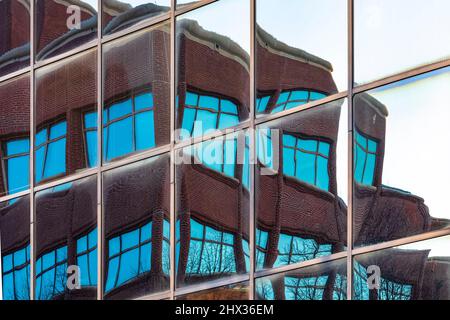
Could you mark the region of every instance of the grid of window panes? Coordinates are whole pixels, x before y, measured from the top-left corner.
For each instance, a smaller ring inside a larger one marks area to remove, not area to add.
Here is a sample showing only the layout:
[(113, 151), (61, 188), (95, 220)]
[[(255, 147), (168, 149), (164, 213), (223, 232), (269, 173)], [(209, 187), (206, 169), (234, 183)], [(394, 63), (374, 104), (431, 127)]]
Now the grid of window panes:
[[(196, 293), (217, 289), (215, 297), (300, 300), (383, 300), (450, 299), (450, 294), (438, 289), (450, 285), (449, 253), (450, 217), (446, 203), (446, 181), (450, 179), (448, 114), (450, 78), (450, 45), (427, 36), (450, 28), (450, 6), (446, 0), (437, 0), (432, 9), (419, 0), (379, 1), (371, 6), (363, 0), (342, 0), (323, 5), (300, 0), (282, 7), (274, 0), (128, 1), (79, 1), (82, 13), (80, 28), (67, 26), (67, 2), (55, 0), (36, 0), (32, 5), (5, 0), (0, 6), (3, 11), (0, 33), (0, 237), (1, 300), (95, 299), (176, 298), (185, 290)], [(106, 185), (106, 173), (119, 170), (133, 174), (120, 173)], [(178, 152), (183, 153), (192, 163), (177, 163)], [(411, 17), (421, 18), (421, 33)], [(398, 46), (398, 38), (410, 43), (410, 47)], [(25, 32), (16, 29), (18, 23), (23, 23)], [(350, 256), (341, 266), (332, 265)], [(353, 51), (348, 60), (349, 43)], [(303, 20), (307, 30), (298, 26)], [(162, 160), (170, 158), (168, 166)]]

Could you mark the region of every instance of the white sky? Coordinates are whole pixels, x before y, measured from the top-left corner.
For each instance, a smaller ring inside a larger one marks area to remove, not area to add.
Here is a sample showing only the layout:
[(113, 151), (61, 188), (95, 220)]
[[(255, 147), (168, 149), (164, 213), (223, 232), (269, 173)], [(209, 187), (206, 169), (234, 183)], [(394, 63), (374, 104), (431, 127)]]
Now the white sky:
[(390, 114), (387, 118), (386, 139), (386, 146), (383, 173), (383, 184), (409, 191), (425, 199), (425, 204), (429, 207), (431, 216), (450, 219), (450, 209), (448, 203), (448, 184), (450, 180), (450, 129), (448, 121), (450, 117), (450, 69), (448, 68), (442, 71), (433, 73), (432, 76), (415, 78), (416, 81), (404, 81), (394, 87), (390, 86), (369, 92), (372, 96), (387, 106)]
[(450, 56), (450, 42), (447, 37), (450, 32), (450, 0), (355, 0), (355, 83), (364, 83), (425, 64), (437, 61)]
[(299, 48), (317, 56), (330, 62), (334, 69), (333, 76), (339, 91), (346, 91), (347, 84), (347, 0), (257, 0), (257, 23), (266, 31), (279, 40), (291, 46)]
[(397, 247), (398, 249), (421, 250), (431, 250), (428, 256), (429, 258), (434, 257), (449, 257), (450, 255), (449, 251), (450, 243), (450, 236), (445, 236), (447, 237), (442, 237), (424, 241), (414, 243)]
[(237, 43), (246, 51), (250, 53), (250, 1), (234, 0), (228, 0), (224, 1), (219, 1), (195, 10), (181, 16), (179, 17), (195, 20), (206, 30), (215, 32), (228, 37)]

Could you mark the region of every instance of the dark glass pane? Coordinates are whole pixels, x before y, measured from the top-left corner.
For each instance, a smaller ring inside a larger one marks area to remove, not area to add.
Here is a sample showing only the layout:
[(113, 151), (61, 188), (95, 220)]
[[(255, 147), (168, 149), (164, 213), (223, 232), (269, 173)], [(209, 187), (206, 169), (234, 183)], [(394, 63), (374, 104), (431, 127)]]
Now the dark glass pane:
[(259, 300), (347, 300), (347, 282), (346, 259), (341, 259), (295, 270), (271, 276), (256, 279), (255, 284), (255, 298)]
[(248, 226), (249, 202), (248, 179), (249, 166), (248, 161), (248, 136), (243, 131), (185, 148), (177, 151), (176, 186), (176, 210), (177, 214), (176, 231), (176, 256), (177, 286), (181, 287), (187, 285), (222, 278), (245, 273), (249, 271), (249, 232)]
[(249, 286), (248, 282), (240, 282), (242, 283), (228, 285), (216, 288), (195, 292), (187, 294), (177, 297), (177, 300), (249, 300)]
[(97, 286), (98, 282), (97, 275), (98, 254), (97, 237), (97, 176), (90, 177), (56, 186), (36, 193), (36, 256), (35, 265), (36, 277), (35, 300), (64, 300), (97, 299)]
[(347, 145), (348, 141), (347, 104), (345, 100), (340, 100), (294, 114), (259, 126), (256, 133), (256, 145), (257, 163), (255, 180), (256, 188), (256, 269), (272, 268), (305, 261), (343, 251), (346, 245), (347, 193)]
[(3, 300), (30, 300), (30, 202), (29, 195), (9, 201), (0, 203), (0, 232), (1, 236), (2, 284)]
[(163, 14), (170, 10), (171, 0), (126, 0), (122, 1), (112, 0), (104, 0), (103, 3), (102, 19), (103, 27), (103, 34), (108, 35), (121, 30), (125, 29), (141, 22), (144, 20), (153, 18)]
[(35, 0), (36, 42), (36, 55), (37, 60), (44, 60), (77, 48), (96, 39), (97, 37), (97, 0), (84, 0), (73, 2), (68, 2), (56, 0)]
[(105, 299), (131, 299), (141, 297), (152, 293), (161, 292), (169, 289), (170, 266), (170, 205), (169, 201), (170, 183), (170, 176), (169, 155), (162, 155), (106, 172), (103, 177), (103, 184), (105, 227), (105, 265), (103, 271), (105, 279)]
[(87, 52), (39, 69), (36, 73), (36, 113), (35, 160), (35, 183), (41, 183), (78, 172), (83, 169), (97, 166), (97, 138), (96, 133), (97, 93), (96, 89), (97, 79), (97, 59), (96, 50), (91, 50)]
[[(235, 126), (241, 122), (247, 120), (249, 115), (249, 87), (250, 15), (249, 2), (237, 0), (226, 0), (217, 2), (177, 17), (176, 49), (177, 85), (178, 102), (176, 126), (181, 131), (176, 134), (176, 138), (182, 140)], [(211, 19), (212, 16), (220, 17), (220, 19)]]
[(347, 3), (343, 1), (317, 1), (291, 0), (283, 1), (283, 5), (274, 0), (256, 0), (257, 15), (256, 36), (256, 86), (257, 90), (256, 109), (257, 115), (278, 113), (314, 101), (322, 99), (329, 95), (346, 90), (347, 86)]
[(450, 237), (448, 236), (409, 244), (356, 256), (354, 260), (354, 274), (353, 279), (355, 300), (450, 300), (450, 294), (448, 289), (450, 285), (449, 251)]
[(363, 0), (355, 0), (354, 5), (354, 68), (355, 84), (362, 84), (424, 65), (448, 59), (450, 54), (450, 43), (441, 39), (440, 34), (450, 29), (450, 2), (446, 0), (430, 0), (425, 3), (420, 0), (398, 0), (394, 1), (384, 0), (369, 1)]
[(354, 172), (354, 242), (356, 246), (373, 244), (449, 227), (450, 223), (450, 215), (446, 201), (447, 195), (446, 181), (450, 178), (450, 149), (448, 145), (450, 134), (448, 123), (450, 96), (444, 88), (450, 85), (450, 68), (445, 68), (356, 95), (354, 99)]
[(25, 75), (0, 84), (0, 153), (1, 159), (0, 182), (0, 196), (16, 193), (25, 190), (29, 188), (30, 130), (30, 82), (29, 75)]
[(103, 159), (108, 162), (138, 152), (146, 150), (169, 143), (170, 137), (170, 63), (169, 54), (170, 40), (170, 26), (166, 23), (107, 44), (104, 48), (104, 63), (105, 67), (104, 78), (103, 141)]
[(29, 1), (9, 0), (0, 1), (0, 76), (19, 70), (30, 65), (30, 5)]

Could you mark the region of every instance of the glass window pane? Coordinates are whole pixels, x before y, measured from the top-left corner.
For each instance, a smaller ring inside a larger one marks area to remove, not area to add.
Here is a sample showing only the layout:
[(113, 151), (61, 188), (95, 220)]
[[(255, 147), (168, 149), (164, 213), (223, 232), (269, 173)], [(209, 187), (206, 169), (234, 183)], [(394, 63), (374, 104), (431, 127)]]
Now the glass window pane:
[(314, 101), (347, 89), (347, 2), (330, 0), (311, 1), (305, 0), (284, 0), (282, 6), (278, 1), (268, 0), (256, 0), (256, 7), (256, 86), (258, 99), (268, 93), (275, 98), (264, 108), (257, 107), (257, 116), (279, 112), (297, 107), (309, 102)]
[(77, 1), (75, 6), (70, 2), (64, 2), (56, 0), (35, 0), (35, 10), (36, 32), (37, 36), (36, 43), (37, 60), (45, 60), (79, 47), (81, 45), (94, 41), (97, 37), (97, 0), (85, 0)]
[[(96, 164), (97, 153), (96, 146), (97, 140), (96, 131), (85, 131), (89, 128), (96, 129), (97, 97), (97, 53), (95, 48), (62, 60), (50, 65), (39, 68), (36, 72), (36, 106), (35, 121), (36, 125), (35, 148), (35, 181), (39, 184), (53, 180), (58, 177), (75, 174)], [(52, 0), (50, 0), (47, 5), (58, 5)]]
[[(103, 55), (104, 66), (103, 83), (104, 99), (103, 103), (104, 121), (104, 136), (102, 149), (105, 162), (110, 162), (135, 153), (168, 144), (170, 140), (170, 57), (169, 53), (170, 45), (169, 23), (165, 22), (110, 42), (104, 46)], [(104, 6), (104, 13), (116, 15), (109, 23), (120, 25), (121, 21), (126, 24), (118, 29), (137, 23), (141, 19), (152, 16), (159, 4), (152, 1), (130, 1), (120, 5), (115, 1), (105, 1)]]
[[(97, 216), (97, 176), (91, 176), (73, 182), (37, 192), (35, 197), (36, 209), (36, 240), (35, 245), (37, 266), (36, 271), (36, 296), (36, 300), (54, 300), (63, 299), (67, 300), (80, 299), (96, 300), (97, 296), (97, 280), (94, 276), (97, 272), (97, 259), (96, 254), (97, 242), (96, 238)], [(72, 289), (67, 285), (69, 265), (77, 265), (80, 278), (81, 289)]]
[[(226, 136), (208, 141), (183, 149), (183, 159), (191, 159), (192, 149), (201, 150), (206, 156), (196, 158), (196, 164), (188, 161), (181, 163), (176, 167), (176, 204), (177, 220), (180, 225), (176, 240), (177, 272), (177, 287), (182, 287), (194, 283), (201, 283), (247, 273), (246, 262), (248, 258), (242, 245), (242, 239), (248, 239), (248, 206), (250, 194), (244, 188), (243, 175), (234, 172), (243, 172), (243, 165), (241, 161), (236, 162), (236, 155), (244, 155), (246, 136), (246, 132), (238, 132)], [(226, 153), (217, 157), (218, 164), (210, 165), (214, 157), (208, 154), (214, 148), (217, 153)]]
[(170, 224), (170, 205), (168, 196), (170, 187), (170, 158), (169, 153), (107, 171), (103, 174), (103, 189), (105, 220), (105, 237), (106, 249), (104, 257), (107, 268), (102, 271), (106, 282), (105, 291), (105, 299), (133, 299), (159, 292), (168, 290), (170, 282), (168, 268), (170, 261), (166, 243), (170, 243), (170, 234), (167, 229)]
[(354, 267), (353, 275), (354, 295), (353, 300), (446, 300), (450, 299), (448, 288), (449, 279), (448, 265), (450, 237), (446, 236), (400, 246), (364, 254), (356, 256), (353, 261)]
[[(249, 92), (250, 14), (250, 7), (248, 1), (232, 0), (215, 2), (177, 17), (176, 53), (177, 57), (177, 93), (178, 97), (176, 126), (188, 130), (175, 138), (181, 140), (204, 135), (211, 132), (235, 126), (249, 118)], [(214, 16), (220, 16), (220, 20), (210, 18)], [(192, 125), (194, 121), (198, 122), (191, 131)], [(198, 110), (194, 115), (191, 110), (193, 109)]]
[(355, 95), (354, 104), (354, 146), (355, 150), (354, 189), (354, 242), (358, 246), (380, 243), (439, 229), (448, 228), (450, 224), (450, 215), (446, 204), (447, 192), (446, 182), (450, 177), (450, 149), (448, 145), (450, 130), (446, 119), (449, 114), (450, 96), (444, 88), (450, 85), (450, 67), (437, 70)]
[(105, 35), (109, 35), (133, 26), (145, 20), (157, 17), (169, 11), (171, 4), (171, 0), (124, 0), (119, 2), (115, 0), (104, 0), (102, 13), (103, 33)]
[(267, 277), (257, 278), (255, 282), (255, 298), (258, 300), (347, 300), (346, 259), (341, 259), (334, 261), (315, 265)]
[[(29, 169), (30, 139), (29, 135), (30, 129), (30, 94), (29, 90), (30, 82), (29, 75), (27, 74), (22, 76), (0, 83), (0, 160), (0, 197), (16, 193), (25, 190), (29, 188)], [(14, 2), (9, 0), (0, 2), (0, 29), (3, 22), (1, 17), (3, 13), (1, 8), (9, 7)], [(1, 64), (2, 48), (0, 40), (0, 66)], [(24, 4), (15, 4), (16, 9), (20, 9)], [(5, 35), (0, 31), (0, 39)]]
[[(305, 110), (257, 126), (257, 135), (267, 137), (267, 133), (271, 131), (272, 160), (270, 169), (261, 161), (256, 165), (255, 180), (255, 195), (257, 234), (256, 269), (273, 268), (309, 260), (345, 250), (347, 239), (346, 227), (347, 209), (348, 128), (347, 104), (345, 99), (332, 102)], [(277, 251), (266, 249), (278, 247)]]
[(0, 226), (2, 270), (1, 268), (3, 300), (30, 300), (30, 295), (29, 289), (30, 285), (29, 269), (30, 261), (29, 249), (30, 243), (30, 200), (28, 195), (14, 200), (0, 203)]
[(237, 284), (228, 285), (217, 288), (195, 292), (177, 297), (177, 300), (249, 300), (249, 286), (248, 282), (242, 282)]
[(450, 43), (441, 40), (440, 34), (444, 30), (450, 30), (450, 3), (445, 0), (428, 0), (425, 6), (421, 0), (398, 0), (394, 1), (382, 0), (367, 1), (363, 0), (355, 0), (354, 5), (354, 56), (355, 84), (361, 84), (369, 82), (424, 65), (449, 58), (450, 50)]
[(29, 3), (15, 0), (4, 0), (0, 2), (0, 59), (0, 77), (10, 73), (14, 72), (30, 65), (30, 8)]

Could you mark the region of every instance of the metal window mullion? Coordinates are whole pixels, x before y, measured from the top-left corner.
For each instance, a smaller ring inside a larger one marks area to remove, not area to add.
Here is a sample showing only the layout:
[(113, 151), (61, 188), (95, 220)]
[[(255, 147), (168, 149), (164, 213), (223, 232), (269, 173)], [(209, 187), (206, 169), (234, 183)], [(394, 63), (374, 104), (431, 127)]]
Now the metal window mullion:
[[(176, 0), (171, 0), (170, 19), (170, 42), (169, 46), (170, 56), (169, 76), (170, 82), (170, 161), (170, 197), (169, 195), (170, 203), (170, 249), (169, 262), (170, 266), (169, 271), (169, 284), (170, 298), (172, 301), (175, 297), (176, 277), (177, 273), (176, 266), (176, 246), (178, 239), (175, 239), (176, 231), (176, 219), (175, 176), (175, 155), (174, 151), (175, 139), (180, 138), (175, 136), (175, 128), (176, 104), (175, 102), (176, 98), (175, 87), (176, 77), (175, 70), (176, 30), (175, 18)], [(194, 129), (194, 121), (190, 132), (191, 136)]]
[(347, 209), (347, 250), (346, 254), (347, 276), (347, 300), (352, 300), (353, 284), (353, 257), (352, 253), (353, 245), (353, 187), (354, 167), (353, 163), (354, 159), (354, 152), (353, 109), (354, 76), (354, 25), (354, 0), (347, 0), (347, 75), (348, 79), (347, 88), (348, 133), (347, 147), (348, 145), (347, 156), (347, 172), (348, 176), (347, 185), (348, 190)]
[(35, 275), (36, 250), (35, 239), (36, 241), (35, 228), (35, 214), (34, 183), (35, 148), (35, 106), (35, 40), (36, 36), (35, 31), (35, 1), (30, 1), (30, 74), (30, 121), (30, 134), (29, 138), (30, 144), (29, 169), (29, 185), (30, 191), (29, 195), (30, 211), (30, 277), (29, 281), (30, 285), (30, 290), (29, 294), (30, 300), (35, 300), (35, 295), (36, 273)]
[[(97, 300), (102, 300), (104, 295), (104, 268), (106, 271), (106, 265), (104, 257), (105, 252), (103, 202), (103, 181), (102, 170), (101, 170), (103, 162), (103, 63), (102, 40), (102, 8), (103, 0), (97, 0), (97, 71), (97, 84), (96, 82), (97, 95), (97, 165), (97, 231)], [(105, 153), (107, 156), (107, 148)]]
[(255, 300), (255, 280), (256, 258), (255, 232), (256, 227), (255, 196), (255, 179), (257, 158), (256, 147), (255, 116), (256, 117), (255, 103), (256, 93), (256, 60), (256, 46), (256, 0), (250, 0), (250, 85), (250, 122), (249, 127), (250, 131), (249, 142), (249, 163), (250, 167), (249, 172), (249, 190), (250, 194), (249, 201), (250, 201), (249, 208), (249, 253), (250, 257), (249, 276), (249, 300)]

